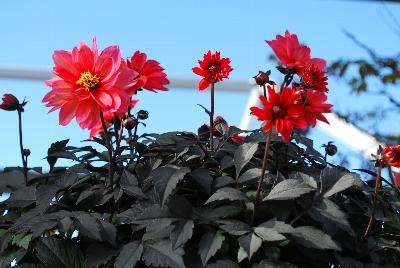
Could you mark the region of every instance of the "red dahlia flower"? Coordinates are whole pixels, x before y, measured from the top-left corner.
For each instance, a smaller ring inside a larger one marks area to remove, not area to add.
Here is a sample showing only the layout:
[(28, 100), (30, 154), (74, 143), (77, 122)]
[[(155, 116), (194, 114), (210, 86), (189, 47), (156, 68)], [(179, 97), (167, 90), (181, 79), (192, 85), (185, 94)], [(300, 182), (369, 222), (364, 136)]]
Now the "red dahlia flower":
[(72, 52), (64, 51), (55, 51), (53, 55), (55, 66), (53, 70), (56, 76), (45, 83), (53, 89), (42, 99), (48, 107), (53, 106), (50, 112), (60, 109), (59, 119), (60, 125), (66, 125), (75, 117), (81, 128), (91, 129), (100, 123), (99, 111), (106, 112), (127, 111), (130, 101), (130, 96), (127, 91), (136, 83), (137, 72), (133, 70), (125, 68), (121, 68), (121, 55), (118, 46), (110, 46), (106, 48), (99, 54), (97, 47), (96, 40), (94, 37), (92, 50), (83, 42), (77, 47), (73, 48)]
[(264, 131), (270, 131), (272, 127), (275, 127), (276, 131), (282, 135), (283, 140), (289, 141), (294, 128), (306, 128), (307, 124), (303, 117), (304, 113), (302, 104), (299, 102), (300, 98), (300, 95), (290, 88), (283, 88), (280, 94), (276, 93), (274, 89), (268, 86), (268, 99), (263, 96), (259, 96), (264, 108), (252, 107), (250, 109), (252, 114), (258, 117), (258, 121), (265, 121), (263, 127)]
[(2, 109), (8, 111), (14, 111), (20, 109), (20, 104), (18, 100), (14, 95), (10, 94), (4, 94), (2, 100), (4, 102), (0, 103), (0, 109)]
[(390, 146), (386, 147), (383, 151), (383, 158), (385, 163), (390, 166), (396, 167), (400, 167), (400, 145), (395, 145), (397, 146)]
[(304, 84), (304, 87), (308, 89), (312, 89), (324, 92), (328, 91), (327, 85), (328, 85), (327, 79), (326, 72), (319, 68), (319, 67), (312, 64), (309, 64), (301, 71), (300, 76)]
[(230, 65), (230, 58), (220, 58), (220, 52), (216, 51), (215, 53), (211, 53), (211, 51), (209, 51), (204, 55), (203, 60), (198, 61), (200, 67), (195, 67), (191, 70), (196, 74), (203, 77), (198, 86), (199, 90), (204, 90), (208, 88), (211, 83), (215, 83), (221, 81), (226, 78), (229, 78), (229, 73), (234, 69)]
[(166, 78), (167, 76), (164, 72), (164, 68), (161, 67), (159, 62), (154, 60), (147, 60), (147, 54), (136, 51), (133, 55), (130, 60), (126, 60), (126, 66), (129, 68), (134, 70), (139, 73), (138, 82), (130, 89), (130, 93), (132, 94), (136, 93), (137, 90), (141, 88), (155, 92), (157, 90), (166, 91), (169, 89), (163, 86), (169, 84), (169, 80)]
[(318, 119), (319, 120), (329, 124), (328, 120), (324, 117), (323, 113), (330, 113), (333, 105), (325, 103), (327, 100), (327, 96), (324, 92), (313, 90), (306, 90), (298, 92), (301, 94), (301, 98), (304, 106), (303, 108), (304, 114), (304, 118), (307, 122), (309, 124), (314, 128)]
[(318, 58), (311, 58), (311, 51), (309, 47), (304, 45), (300, 45), (296, 34), (291, 34), (286, 29), (285, 36), (277, 35), (275, 40), (266, 41), (280, 60), (282, 64), (286, 66), (291, 69), (300, 70), (308, 63), (313, 64), (322, 70), (326, 64), (325, 60)]

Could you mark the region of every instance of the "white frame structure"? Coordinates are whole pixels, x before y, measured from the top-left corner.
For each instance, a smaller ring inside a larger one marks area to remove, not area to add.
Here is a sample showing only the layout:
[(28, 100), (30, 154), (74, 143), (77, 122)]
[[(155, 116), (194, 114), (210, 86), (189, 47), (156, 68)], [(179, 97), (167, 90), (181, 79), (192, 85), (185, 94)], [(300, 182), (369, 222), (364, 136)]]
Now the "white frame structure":
[[(378, 146), (380, 145), (384, 146), (373, 137), (351, 124), (342, 119), (337, 115), (333, 113), (325, 115), (330, 123), (330, 125), (323, 123), (319, 124), (319, 128), (329, 135), (336, 138), (354, 150), (370, 158), (371, 153), (375, 153)], [(251, 106), (255, 106), (259, 104), (259, 95), (262, 94), (261, 88), (249, 82), (243, 81), (226, 81), (217, 87), (219, 91), (233, 92), (248, 92), (249, 94), (248, 102), (242, 117), (241, 123), (240, 125), (241, 129), (248, 130), (251, 126), (252, 119), (248, 111)], [(47, 80), (53, 76), (51, 70), (42, 68), (38, 68), (19, 66), (9, 67), (11, 66), (0, 66), (0, 79), (24, 80), (41, 81)], [(170, 83), (169, 87), (177, 89), (190, 89), (197, 88), (198, 79), (183, 78), (177, 77), (169, 77)]]

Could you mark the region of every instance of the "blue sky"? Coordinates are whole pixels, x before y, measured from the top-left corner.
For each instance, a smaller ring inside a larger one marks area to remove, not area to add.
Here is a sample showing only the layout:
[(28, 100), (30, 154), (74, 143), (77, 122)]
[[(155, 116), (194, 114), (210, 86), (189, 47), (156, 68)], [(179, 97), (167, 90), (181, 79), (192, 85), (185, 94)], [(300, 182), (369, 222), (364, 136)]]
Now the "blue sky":
[[(247, 80), (260, 70), (271, 69), (275, 67), (266, 60), (271, 51), (264, 41), (287, 29), (299, 36), (300, 40), (310, 46), (314, 57), (321, 57), (331, 61), (343, 57), (357, 58), (365, 56), (365, 52), (356, 47), (343, 33), (344, 28), (381, 54), (390, 55), (399, 52), (399, 38), (387, 24), (391, 22), (381, 3), (367, 3), (356, 1), (305, 0), (299, 1), (239, 1), (235, 0), (171, 1), (92, 1), (86, 0), (52, 1), (48, 0), (32, 1), (5, 0), (0, 2), (0, 37), (0, 66), (26, 66), (52, 68), (52, 51), (59, 49), (70, 50), (82, 40), (91, 43), (92, 36), (96, 35), (100, 49), (112, 44), (118, 44), (124, 56), (131, 56), (134, 51), (139, 49), (160, 62), (169, 76), (194, 77), (191, 69), (208, 49), (221, 51), (222, 55), (231, 58), (234, 70), (231, 74), (231, 80)], [(41, 99), (49, 89), (43, 83), (26, 81), (0, 80), (0, 95), (11, 93), (20, 98), (26, 97), (29, 102), (24, 113), (25, 146), (33, 151), (29, 162), (34, 166), (42, 165), (50, 142), (70, 137), (72, 144), (78, 145), (80, 141), (86, 139), (88, 134), (73, 123), (64, 127), (58, 126), (58, 113), (47, 114), (48, 109), (41, 104)], [(195, 131), (202, 123), (207, 122), (207, 117), (197, 104), (209, 105), (209, 92), (199, 92), (195, 89), (186, 91), (170, 89), (170, 92), (153, 93), (149, 92), (140, 93), (138, 108), (149, 110), (150, 116), (146, 132), (181, 130)], [(0, 166), (21, 165), (18, 151), (17, 118), (15, 113), (0, 111), (1, 132), (0, 141)], [(248, 96), (242, 93), (226, 93), (216, 92), (216, 113), (222, 115), (232, 124), (239, 124)], [(330, 101), (339, 109), (361, 109), (377, 99), (359, 102), (357, 96), (347, 96), (348, 88), (331, 78), (330, 83)], [(387, 8), (400, 20), (400, 5), (386, 4)], [(312, 135), (317, 138), (317, 146), (330, 140), (316, 130)]]

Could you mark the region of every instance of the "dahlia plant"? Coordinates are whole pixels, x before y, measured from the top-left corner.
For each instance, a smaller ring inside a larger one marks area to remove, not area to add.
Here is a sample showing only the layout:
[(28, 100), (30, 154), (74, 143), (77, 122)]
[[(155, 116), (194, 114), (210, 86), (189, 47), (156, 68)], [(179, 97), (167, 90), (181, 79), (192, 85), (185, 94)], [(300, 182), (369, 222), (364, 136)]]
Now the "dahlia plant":
[[(167, 90), (168, 78), (158, 61), (148, 59), (145, 53), (136, 50), (131, 58), (123, 59), (118, 46), (110, 46), (99, 53), (95, 38), (91, 49), (84, 42), (70, 51), (54, 51), (55, 77), (45, 83), (52, 88), (42, 101), (54, 111), (59, 110), (60, 125), (66, 125), (75, 118), (81, 128), (89, 130), (87, 144), (81, 147), (68, 145), (68, 140), (55, 141), (47, 151), (48, 168), (32, 168), (28, 166), (29, 150), (23, 147), (21, 115), (27, 105), (8, 93), (3, 98), (0, 109), (18, 113), (21, 147), (22, 167), (9, 167), (0, 172), (0, 191), (11, 194), (8, 199), (0, 203), (0, 267), (15, 265), (22, 267), (180, 267), (396, 267), (400, 265), (399, 241), (400, 225), (399, 188), (384, 178), (383, 167), (400, 167), (400, 145), (380, 148), (374, 159), (378, 171), (360, 169), (361, 175), (331, 163), (330, 159), (339, 149), (331, 142), (326, 143), (324, 156), (313, 147), (313, 141), (302, 134), (302, 129), (317, 126), (317, 121), (329, 123), (323, 114), (331, 112), (332, 105), (327, 103), (328, 93), (327, 73), (324, 60), (311, 57), (310, 47), (299, 43), (297, 36), (288, 32), (267, 42), (280, 60), (277, 70), (283, 75), (281, 81), (269, 79), (272, 71), (260, 71), (255, 77), (255, 83), (263, 89), (259, 107), (253, 107), (249, 110), (262, 124), (260, 129), (245, 131), (231, 125), (221, 116), (214, 117), (214, 98), (215, 84), (227, 79), (232, 69), (229, 58), (221, 58), (220, 53), (207, 52), (193, 72), (203, 77), (199, 83), (199, 90), (211, 89), (211, 100), (210, 123), (202, 125), (197, 132), (171, 132), (160, 134), (146, 134), (141, 126), (149, 117), (149, 111), (134, 109), (140, 94)], [(66, 166), (55, 165), (60, 158), (72, 159), (73, 164)], [(96, 149), (90, 143), (98, 143)]]

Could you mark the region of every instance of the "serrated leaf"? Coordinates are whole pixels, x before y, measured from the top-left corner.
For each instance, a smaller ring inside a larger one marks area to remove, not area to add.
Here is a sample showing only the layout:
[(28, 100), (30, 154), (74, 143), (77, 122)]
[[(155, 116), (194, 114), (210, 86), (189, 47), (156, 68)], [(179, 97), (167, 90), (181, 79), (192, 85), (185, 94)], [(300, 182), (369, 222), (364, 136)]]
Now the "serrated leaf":
[(230, 260), (218, 260), (214, 263), (209, 264), (205, 267), (208, 268), (240, 268), (240, 266), (234, 262)]
[(255, 234), (253, 233), (252, 233), (239, 237), (238, 242), (239, 240), (239, 244), (246, 252), (247, 255), (250, 260), (255, 252), (256, 253), (261, 246), (262, 244), (262, 239)]
[(293, 264), (286, 262), (279, 262), (266, 260), (262, 260), (262, 261), (254, 266), (252, 267), (255, 268), (297, 268), (297, 266)]
[(26, 250), (28, 249), (29, 245), (30, 242), (32, 238), (32, 234), (27, 234), (22, 233), (15, 235), (12, 239), (12, 244), (25, 249)]
[(86, 236), (90, 238), (98, 241), (102, 241), (102, 236), (100, 230), (100, 226), (99, 221), (97, 218), (93, 217), (88, 214), (82, 214), (75, 217), (75, 228), (79, 231), (80, 235)]
[(173, 268), (185, 268), (182, 256), (183, 256), (184, 252), (182, 248), (178, 248), (177, 250), (172, 250), (171, 244), (169, 240), (162, 240), (155, 243), (151, 243), (146, 244), (143, 252), (142, 259), (146, 264), (148, 266), (172, 267)]
[(86, 252), (86, 260), (85, 267), (90, 268), (100, 267), (110, 261), (113, 257), (117, 255), (118, 251), (115, 249), (103, 243), (91, 243), (87, 249)]
[(181, 220), (176, 223), (175, 226), (170, 235), (171, 241), (174, 250), (184, 245), (192, 236), (193, 232), (194, 224), (193, 220), (189, 220), (185, 221), (186, 220)]
[(311, 176), (307, 174), (300, 172), (294, 172), (290, 174), (290, 177), (291, 179), (302, 180), (303, 182), (311, 187), (316, 189), (317, 187), (317, 183), (315, 179)]
[(258, 147), (258, 143), (243, 143), (245, 144), (239, 146), (234, 155), (234, 162), (236, 170), (236, 178), (238, 178), (242, 169), (252, 158)]
[(241, 221), (235, 220), (221, 220), (217, 222), (219, 224), (221, 229), (230, 234), (235, 235), (239, 235), (237, 236), (243, 235), (252, 231), (252, 229), (248, 224)]
[(261, 175), (261, 169), (257, 168), (251, 168), (253, 169), (246, 170), (238, 179), (238, 183), (244, 183), (249, 181), (260, 177)]
[(227, 176), (223, 176), (216, 178), (213, 183), (213, 187), (214, 189), (218, 189), (224, 187), (228, 185), (235, 184), (235, 180), (231, 177)]
[(334, 194), (342, 191), (354, 185), (358, 185), (359, 177), (356, 173), (345, 172), (341, 169), (335, 167), (333, 168), (325, 168), (321, 173), (321, 187), (320, 192), (324, 197), (328, 197)]
[(216, 232), (208, 232), (203, 235), (201, 239), (200, 239), (198, 252), (202, 261), (203, 266), (206, 266), (207, 263), (210, 258), (215, 255), (218, 250), (220, 249), (225, 238), (225, 237), (220, 230)]
[(208, 169), (202, 168), (198, 168), (190, 173), (190, 174), (195, 181), (203, 188), (208, 195), (212, 194), (211, 193), (211, 188), (213, 180), (213, 179), (210, 174)]
[(262, 227), (272, 229), (280, 233), (286, 234), (294, 232), (294, 228), (292, 226), (281, 221), (277, 221), (276, 219), (272, 219), (259, 225), (258, 227)]
[(239, 248), (237, 258), (239, 263), (243, 261), (243, 260), (248, 258), (248, 256), (246, 252), (243, 247), (239, 246)]
[(156, 169), (152, 171), (151, 177), (154, 182), (154, 185), (160, 199), (162, 206), (164, 206), (168, 198), (176, 187), (178, 183), (182, 180), (187, 173), (190, 172), (190, 168), (185, 167), (180, 169), (169, 167), (162, 167)]
[(354, 235), (354, 232), (350, 224), (347, 219), (347, 215), (333, 202), (326, 198), (324, 198), (310, 209), (309, 212), (310, 216), (318, 221), (323, 222), (326, 220), (330, 221), (333, 224), (338, 227), (352, 235)]
[(115, 262), (115, 268), (128, 268), (135, 267), (136, 263), (140, 260), (141, 257), (143, 252), (143, 248), (142, 244), (138, 241), (133, 241), (123, 246)]
[(312, 248), (323, 249), (331, 249), (340, 251), (341, 249), (339, 245), (334, 241), (332, 239), (328, 234), (311, 226), (302, 226), (293, 229), (295, 230), (290, 235), (296, 242), (306, 247)]
[(30, 205), (36, 201), (36, 187), (32, 186), (27, 187), (21, 188), (11, 193), (11, 194), (10, 198), (6, 200), (7, 205), (13, 207), (25, 207)]
[(272, 242), (277, 241), (285, 240), (286, 238), (286, 237), (282, 235), (277, 231), (271, 228), (260, 227), (256, 227), (255, 229), (254, 227), (254, 233), (258, 235), (264, 241)]
[(247, 200), (247, 199), (246, 195), (242, 192), (234, 188), (226, 187), (225, 187), (216, 191), (205, 203), (206, 204), (216, 201), (225, 200), (235, 201), (238, 200)]
[(80, 252), (79, 247), (71, 243), (70, 241), (56, 238), (48, 237), (40, 238), (36, 244), (36, 248), (37, 256), (43, 265), (49, 268), (55, 268), (53, 267), (62, 268), (72, 268), (70, 267), (79, 268), (84, 268), (84, 258), (82, 253)]
[(54, 154), (58, 152), (63, 152), (66, 146), (69, 141), (69, 139), (65, 139), (67, 140), (63, 140), (52, 143), (48, 150), (47, 155), (48, 153), (47, 160), (48, 161), (50, 168), (50, 172), (51, 172), (55, 165), (57, 161), (58, 157), (53, 155)]
[(264, 200), (291, 200), (296, 198), (302, 195), (310, 192), (315, 190), (303, 182), (303, 181), (291, 179), (287, 179), (279, 183), (275, 186)]

